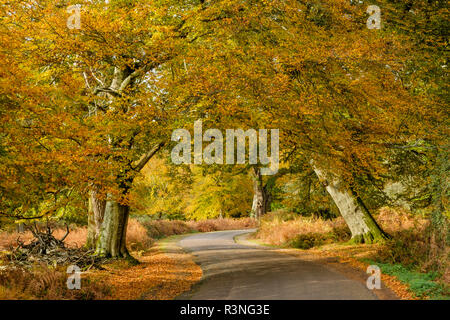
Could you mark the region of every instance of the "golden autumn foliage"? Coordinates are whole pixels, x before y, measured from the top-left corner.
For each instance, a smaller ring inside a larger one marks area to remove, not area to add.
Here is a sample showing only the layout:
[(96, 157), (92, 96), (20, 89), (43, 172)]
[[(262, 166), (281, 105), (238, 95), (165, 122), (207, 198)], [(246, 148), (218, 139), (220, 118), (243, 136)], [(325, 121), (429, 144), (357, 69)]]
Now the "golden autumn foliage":
[[(434, 189), (424, 198), (431, 211), (448, 212), (447, 172), (448, 154), (448, 5), (446, 1), (375, 1), (382, 9), (382, 29), (367, 29), (367, 2), (346, 0), (198, 1), (83, 0), (79, 1), (25, 0), (21, 1), (0, 0), (0, 216), (12, 217), (17, 221), (50, 217), (63, 218), (69, 215), (84, 215), (88, 210), (88, 196), (93, 190), (101, 201), (108, 199), (125, 208), (120, 225), (126, 227), (130, 207), (136, 212), (169, 217), (199, 219), (222, 217), (247, 216), (252, 208), (252, 183), (247, 166), (227, 167), (174, 166), (167, 161), (173, 130), (192, 127), (194, 120), (202, 119), (205, 128), (280, 129), (281, 174), (278, 184), (270, 181), (284, 198), (276, 199), (281, 206), (298, 206), (300, 202), (296, 186), (289, 189), (295, 176), (313, 161), (342, 180), (354, 196), (361, 196), (363, 182), (375, 188), (392, 179), (392, 167), (399, 166), (408, 171), (410, 159), (393, 162), (393, 153), (406, 149), (419, 156), (416, 172), (425, 173), (423, 182)], [(315, 194), (310, 198), (320, 204), (329, 201), (320, 186), (328, 181), (314, 181)], [(80, 26), (69, 27), (75, 11), (67, 10), (69, 5), (78, 5)]]
[[(44, 1), (2, 2), (1, 57), (2, 133), (2, 174), (4, 211), (19, 208), (24, 212), (50, 193), (60, 201), (75, 184), (75, 191), (83, 195), (92, 181), (108, 192), (124, 197), (120, 190), (129, 186), (135, 175), (134, 164), (157, 142), (169, 139), (171, 129), (190, 124), (197, 118), (204, 118), (206, 125), (223, 128), (234, 127), (281, 128), (283, 153), (291, 161), (296, 158), (316, 158), (351, 182), (354, 175), (371, 174), (376, 178), (385, 171), (380, 160), (389, 147), (421, 139), (426, 140), (439, 136), (441, 127), (434, 131), (430, 124), (446, 115), (435, 106), (437, 99), (426, 96), (424, 90), (414, 93), (410, 88), (418, 84), (407, 69), (422, 54), (416, 50), (417, 39), (402, 31), (410, 25), (421, 28), (428, 9), (421, 2), (415, 5), (415, 17), (391, 1), (382, 1), (384, 26), (380, 31), (366, 28), (366, 7), (342, 0), (318, 1), (304, 4), (296, 1), (246, 2), (228, 0), (209, 3), (158, 1), (147, 3), (136, 1), (80, 1), (81, 27), (69, 30), (67, 4)], [(117, 88), (111, 82), (120, 70), (122, 78)], [(436, 35), (434, 47), (440, 48), (442, 40)], [(446, 11), (438, 8), (438, 15), (445, 15)], [(32, 192), (21, 190), (26, 184)]]

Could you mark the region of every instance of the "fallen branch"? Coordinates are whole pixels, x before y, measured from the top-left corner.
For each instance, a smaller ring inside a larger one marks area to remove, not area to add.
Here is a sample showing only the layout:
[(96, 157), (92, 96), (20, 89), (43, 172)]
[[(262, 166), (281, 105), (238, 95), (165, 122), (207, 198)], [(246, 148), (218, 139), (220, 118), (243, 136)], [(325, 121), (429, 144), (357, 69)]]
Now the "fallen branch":
[(7, 257), (13, 265), (30, 266), (36, 262), (44, 263), (51, 266), (66, 265), (76, 265), (84, 271), (94, 267), (102, 270), (101, 264), (105, 263), (107, 259), (94, 255), (94, 250), (84, 250), (80, 248), (70, 248), (66, 247), (64, 241), (71, 231), (66, 224), (66, 233), (60, 240), (53, 236), (53, 232), (49, 225), (43, 233), (39, 228), (36, 223), (28, 227), (35, 239), (31, 243), (26, 244), (18, 238), (17, 241), (17, 248), (13, 248)]

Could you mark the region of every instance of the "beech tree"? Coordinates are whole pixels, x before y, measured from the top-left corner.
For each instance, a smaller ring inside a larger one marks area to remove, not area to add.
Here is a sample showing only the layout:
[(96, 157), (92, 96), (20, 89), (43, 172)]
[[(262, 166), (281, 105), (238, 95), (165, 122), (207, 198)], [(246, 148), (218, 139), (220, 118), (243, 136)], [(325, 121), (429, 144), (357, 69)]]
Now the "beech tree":
[[(158, 3), (152, 5), (134, 1), (87, 1), (81, 4), (80, 16), (69, 16), (78, 13), (51, 1), (24, 1), (17, 3), (2, 3), (8, 27), (4, 34), (15, 35), (20, 39), (14, 50), (15, 59), (39, 81), (38, 87), (58, 92), (64, 103), (54, 108), (63, 119), (46, 122), (50, 128), (64, 127), (75, 132), (66, 138), (72, 142), (65, 144), (67, 152), (71, 150), (74, 154), (59, 154), (61, 166), (72, 163), (77, 155), (85, 165), (74, 170), (73, 180), (69, 181), (85, 194), (89, 194), (90, 208), (88, 246), (96, 248), (96, 254), (123, 258), (129, 255), (125, 243), (127, 222), (129, 213), (129, 192), (134, 179), (146, 164), (165, 144), (170, 133), (169, 120), (172, 115), (170, 108), (165, 102), (166, 89), (163, 76), (168, 72), (166, 65), (175, 54), (178, 40), (183, 37), (177, 30), (182, 24), (180, 17), (173, 14), (172, 9)], [(50, 130), (49, 135), (56, 135), (55, 130)], [(47, 148), (44, 141), (42, 148)]]

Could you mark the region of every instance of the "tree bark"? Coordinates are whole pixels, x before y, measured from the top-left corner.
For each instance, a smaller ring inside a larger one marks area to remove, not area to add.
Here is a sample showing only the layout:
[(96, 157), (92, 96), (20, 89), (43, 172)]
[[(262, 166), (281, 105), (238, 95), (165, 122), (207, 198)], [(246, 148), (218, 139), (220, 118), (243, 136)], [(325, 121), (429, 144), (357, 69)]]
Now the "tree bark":
[(328, 192), (334, 201), (345, 221), (350, 229), (352, 235), (351, 242), (358, 243), (372, 243), (382, 241), (388, 238), (388, 237), (376, 222), (364, 204), (360, 197), (356, 196), (349, 190), (343, 186), (342, 182), (335, 176), (331, 181), (327, 180), (327, 176), (323, 170), (313, 165), (313, 169)]
[[(120, 204), (109, 194), (106, 200), (99, 199), (96, 191), (92, 189), (89, 201), (88, 226), (88, 232), (86, 246), (89, 249), (95, 249), (95, 254), (101, 256), (119, 258), (132, 258), (129, 253), (126, 246), (126, 236), (128, 220), (130, 210), (129, 206)], [(165, 142), (160, 142), (141, 158), (133, 169), (139, 172), (157, 152), (164, 146)], [(128, 188), (122, 188), (122, 194), (125, 195), (129, 192)], [(132, 183), (133, 179), (128, 182)], [(127, 176), (126, 171), (124, 176)]]
[(100, 231), (99, 237), (96, 243), (96, 255), (107, 257), (120, 258), (126, 258), (130, 257), (129, 253), (126, 246), (126, 234), (129, 214), (130, 210), (128, 205), (123, 205), (112, 199), (108, 199), (106, 202), (104, 218)]
[(89, 200), (88, 223), (88, 233), (85, 247), (88, 249), (95, 249), (97, 241), (98, 240), (101, 228), (104, 218), (106, 204), (106, 200), (99, 199), (96, 191), (92, 190), (90, 194)]
[(24, 228), (24, 223), (19, 223), (18, 225), (17, 223), (16, 230), (18, 233), (24, 233), (25, 229)]
[(270, 203), (271, 199), (270, 192), (268, 192), (267, 188), (264, 184), (260, 169), (255, 167), (253, 168), (254, 172), (254, 179), (253, 177), (254, 185), (254, 194), (252, 207), (251, 214), (252, 217), (258, 220), (265, 214), (270, 210)]

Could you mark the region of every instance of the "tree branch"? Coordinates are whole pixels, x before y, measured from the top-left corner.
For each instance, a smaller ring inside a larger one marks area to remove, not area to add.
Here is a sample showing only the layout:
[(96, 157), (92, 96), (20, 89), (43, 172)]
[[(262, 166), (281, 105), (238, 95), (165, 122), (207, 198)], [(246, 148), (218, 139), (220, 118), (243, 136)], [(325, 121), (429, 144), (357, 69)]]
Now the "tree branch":
[(142, 169), (155, 154), (167, 143), (165, 142), (161, 142), (155, 146), (148, 152), (142, 157), (133, 169), (133, 170), (138, 171), (142, 170)]

